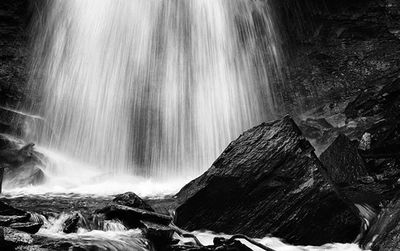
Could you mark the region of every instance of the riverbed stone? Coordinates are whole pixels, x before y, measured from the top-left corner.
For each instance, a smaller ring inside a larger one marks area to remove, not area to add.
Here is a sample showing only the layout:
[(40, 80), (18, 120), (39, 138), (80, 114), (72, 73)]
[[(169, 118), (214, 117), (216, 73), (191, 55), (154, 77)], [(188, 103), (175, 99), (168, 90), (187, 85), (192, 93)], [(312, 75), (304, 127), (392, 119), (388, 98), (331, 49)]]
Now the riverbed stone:
[(117, 195), (113, 200), (114, 203), (121, 205), (130, 207), (135, 208), (141, 209), (149, 211), (154, 212), (154, 209), (149, 205), (141, 198), (139, 196), (132, 192), (128, 192), (126, 193)]

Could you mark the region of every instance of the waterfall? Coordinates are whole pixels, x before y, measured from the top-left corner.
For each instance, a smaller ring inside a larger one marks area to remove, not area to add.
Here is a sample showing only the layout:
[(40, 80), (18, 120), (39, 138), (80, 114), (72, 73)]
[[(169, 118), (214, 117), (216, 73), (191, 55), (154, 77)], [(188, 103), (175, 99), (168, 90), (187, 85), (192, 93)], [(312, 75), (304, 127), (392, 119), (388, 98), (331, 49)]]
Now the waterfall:
[(280, 47), (269, 1), (253, 0), (52, 0), (47, 2), (43, 16), (37, 17), (36, 24), (31, 81), (32, 95), (40, 97), (31, 109), (39, 112), (46, 122), (35, 126), (33, 137), (39, 144), (105, 170), (119, 173), (128, 172), (137, 175), (160, 177), (179, 175), (196, 175), (207, 169), (229, 143), (245, 130), (262, 122), (274, 118), (275, 101), (271, 84), (272, 78), (279, 73), (280, 57)]

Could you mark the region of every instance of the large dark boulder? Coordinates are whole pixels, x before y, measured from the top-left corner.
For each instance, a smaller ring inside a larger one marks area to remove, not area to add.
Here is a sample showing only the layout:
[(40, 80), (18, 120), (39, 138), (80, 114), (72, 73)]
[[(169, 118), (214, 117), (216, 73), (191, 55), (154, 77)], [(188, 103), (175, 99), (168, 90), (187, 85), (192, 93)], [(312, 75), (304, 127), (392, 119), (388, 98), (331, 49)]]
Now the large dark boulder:
[(359, 232), (360, 222), (348, 205), (340, 199), (331, 184), (326, 181), (321, 173), (322, 165), (313, 152), (314, 150), (290, 117), (286, 117), (281, 120), (270, 123), (264, 123), (246, 132), (229, 145), (208, 171), (185, 186), (177, 195), (180, 205), (176, 211), (176, 225), (189, 230), (204, 229), (231, 234), (241, 233), (254, 237), (265, 237), (268, 233), (294, 244), (319, 245), (332, 242), (352, 242)]

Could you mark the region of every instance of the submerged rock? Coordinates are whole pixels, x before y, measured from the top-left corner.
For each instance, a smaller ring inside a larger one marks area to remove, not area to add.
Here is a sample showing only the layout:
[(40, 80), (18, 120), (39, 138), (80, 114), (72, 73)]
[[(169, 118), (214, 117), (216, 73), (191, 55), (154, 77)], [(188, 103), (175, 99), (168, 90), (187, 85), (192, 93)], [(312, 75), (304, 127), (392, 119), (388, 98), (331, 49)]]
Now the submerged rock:
[(88, 228), (88, 224), (86, 224), (86, 220), (85, 219), (80, 212), (74, 212), (73, 214), (66, 219), (63, 225), (63, 232), (68, 234), (71, 233), (75, 233), (77, 232), (79, 227), (83, 227)]
[(334, 242), (351, 242), (359, 233), (360, 221), (348, 205), (339, 198), (331, 184), (326, 181), (321, 174), (322, 166), (320, 162), (313, 152), (314, 150), (290, 117), (286, 117), (281, 120), (270, 123), (264, 123), (246, 132), (229, 145), (208, 171), (185, 186), (177, 195), (180, 205), (176, 211), (176, 225), (188, 230), (206, 229), (229, 234), (241, 233), (254, 237), (264, 237), (271, 234), (294, 244), (317, 245)]

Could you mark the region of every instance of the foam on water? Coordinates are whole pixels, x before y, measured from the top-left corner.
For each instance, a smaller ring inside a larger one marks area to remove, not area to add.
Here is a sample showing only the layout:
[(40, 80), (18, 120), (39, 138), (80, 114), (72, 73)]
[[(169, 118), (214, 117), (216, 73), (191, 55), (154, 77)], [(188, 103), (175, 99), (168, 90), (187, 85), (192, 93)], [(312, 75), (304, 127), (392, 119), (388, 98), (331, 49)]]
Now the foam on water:
[(163, 197), (167, 195), (173, 195), (189, 181), (192, 177), (181, 177), (173, 179), (156, 179), (145, 177), (135, 176), (131, 174), (115, 174), (88, 164), (71, 159), (59, 153), (54, 152), (38, 146), (37, 150), (44, 154), (45, 158), (43, 161), (46, 166), (41, 166), (46, 176), (45, 184), (35, 185), (16, 186), (9, 184), (7, 180), (4, 183), (4, 194), (11, 196), (50, 194), (76, 194), (100, 196), (100, 197), (123, 193), (128, 191), (132, 191), (142, 197)]
[[(357, 244), (342, 244), (338, 243), (332, 244), (327, 244), (319, 247), (315, 246), (297, 246), (289, 245), (281, 241), (280, 239), (272, 237), (266, 237), (262, 239), (253, 239), (256, 241), (264, 245), (277, 251), (327, 251), (325, 250), (334, 251), (362, 251)], [(197, 237), (203, 245), (212, 245), (214, 237), (219, 237), (230, 238), (230, 235), (220, 234), (216, 234), (212, 232), (193, 232)], [(253, 245), (245, 240), (240, 240), (241, 242), (249, 247), (254, 251), (264, 251), (258, 247)]]

